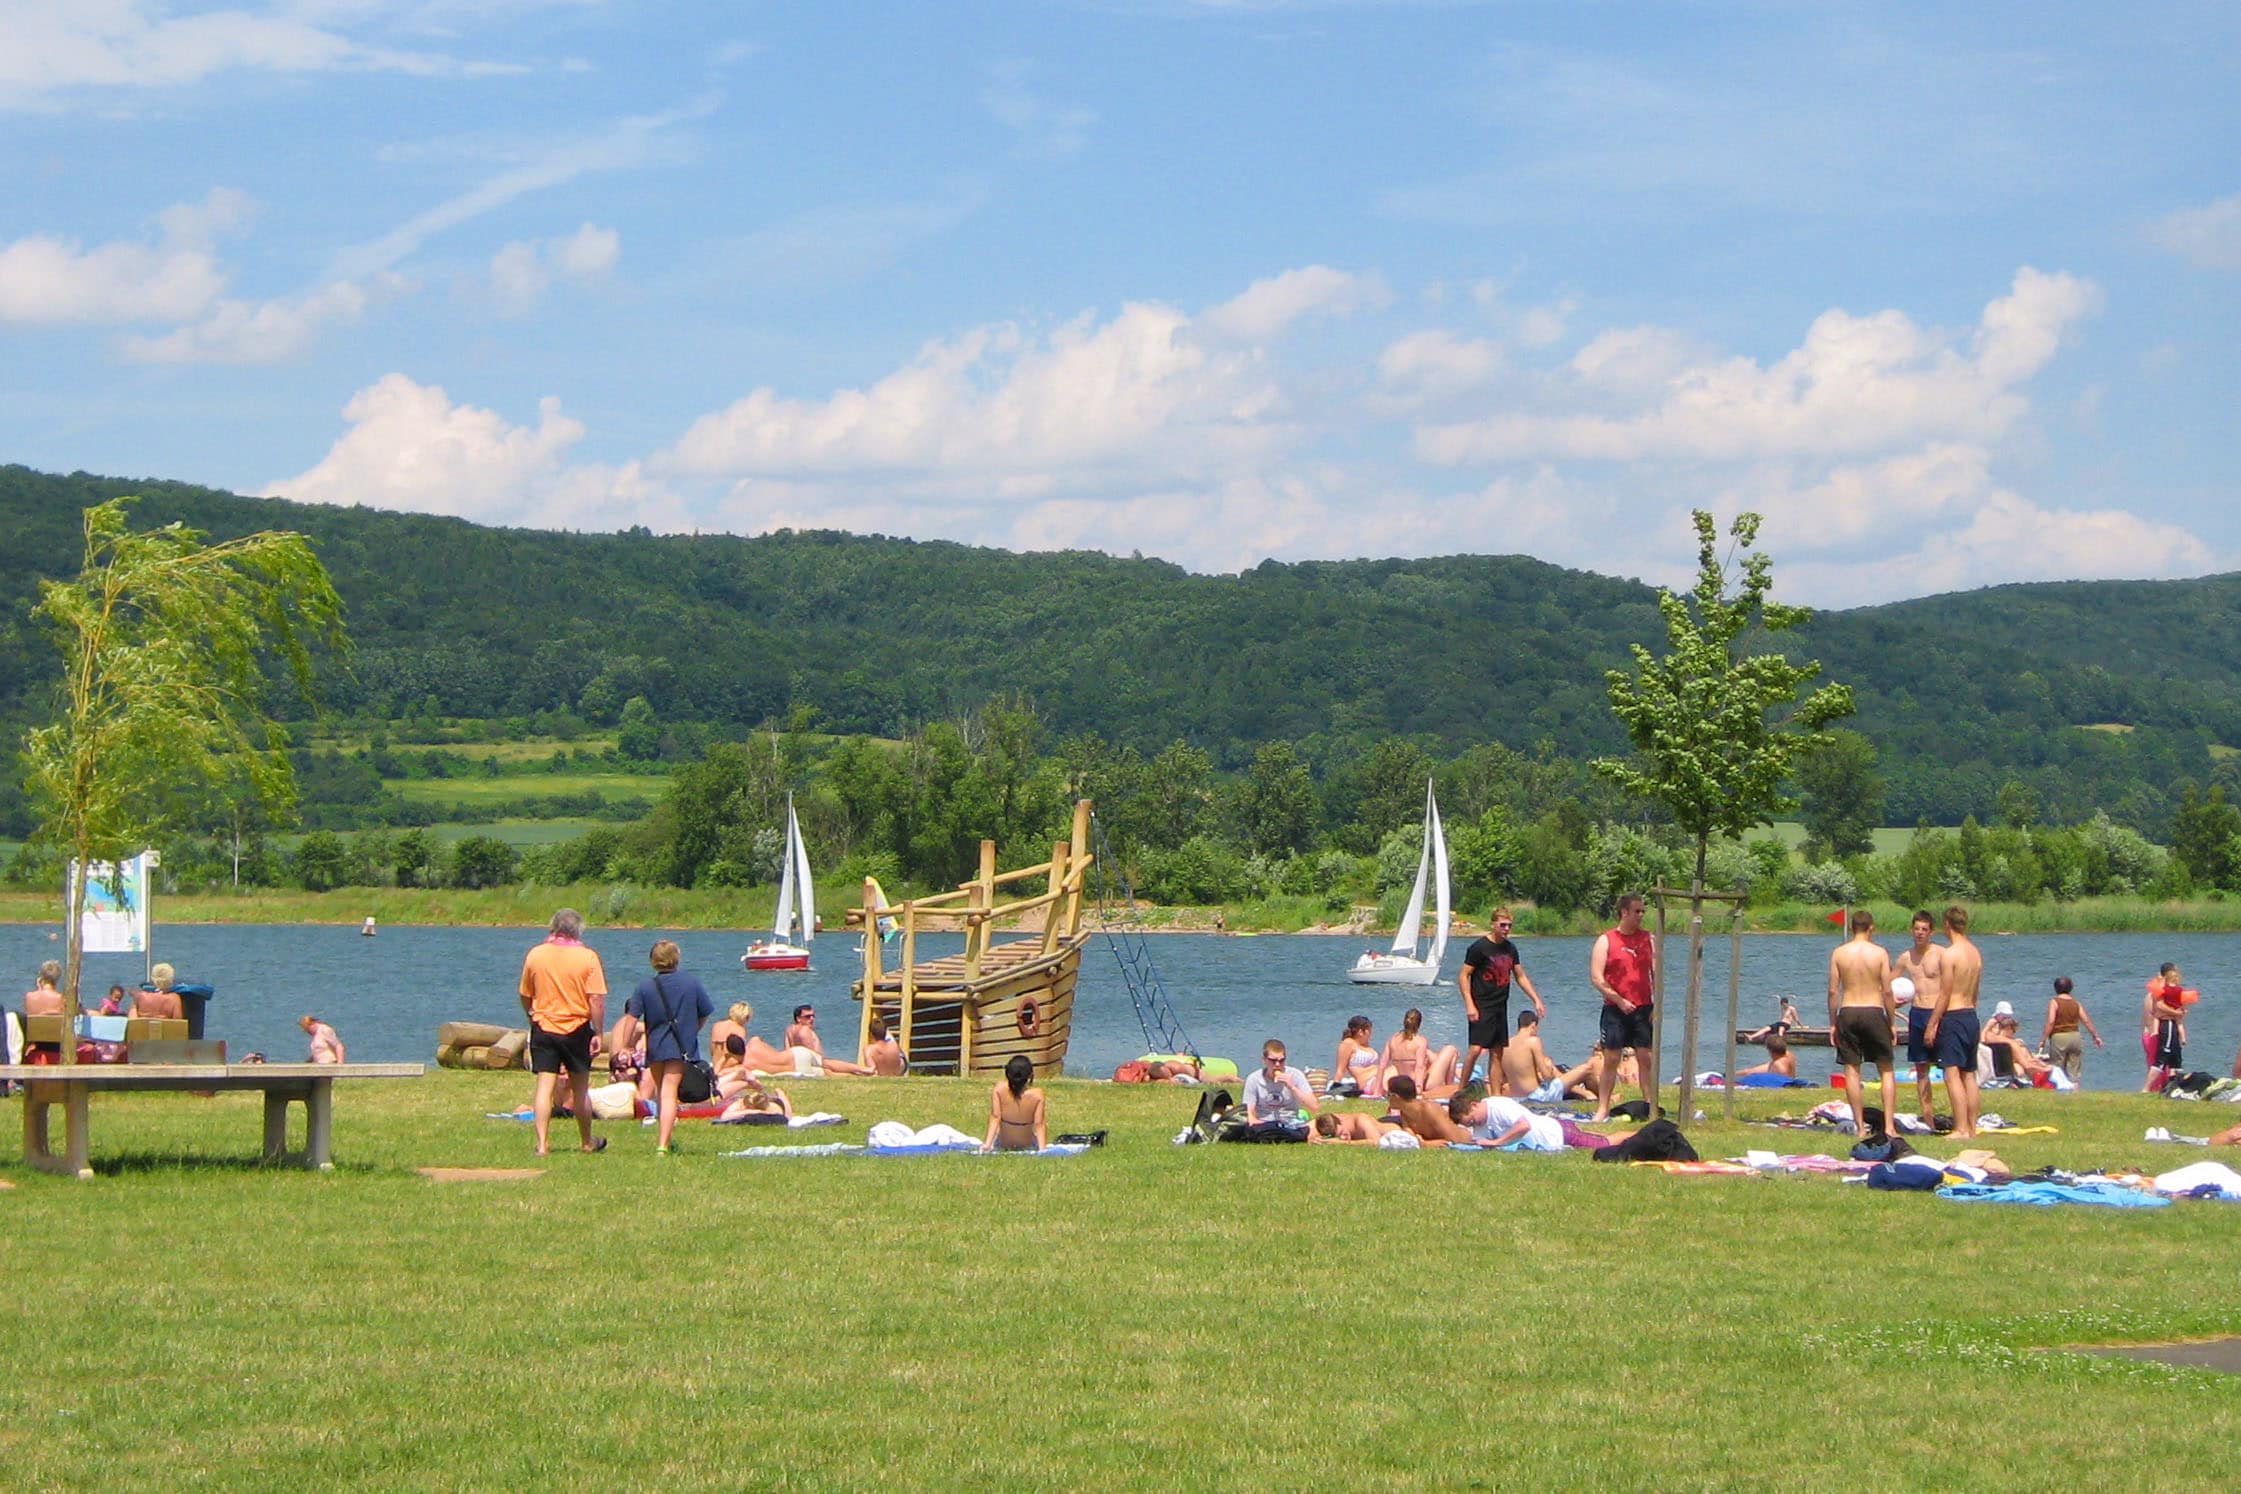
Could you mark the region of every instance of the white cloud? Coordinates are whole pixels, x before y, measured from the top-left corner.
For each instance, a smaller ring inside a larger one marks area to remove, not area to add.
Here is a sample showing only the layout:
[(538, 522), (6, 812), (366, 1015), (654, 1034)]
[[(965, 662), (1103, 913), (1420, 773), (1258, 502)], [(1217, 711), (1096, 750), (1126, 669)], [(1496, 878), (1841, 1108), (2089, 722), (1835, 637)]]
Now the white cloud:
[(618, 232), (587, 222), (572, 234), (541, 241), (516, 241), (507, 244), (494, 255), (489, 272), (490, 291), (502, 315), (521, 315), (531, 310), (556, 278), (580, 282), (594, 279), (610, 271), (619, 260), (620, 241)]
[(1099, 116), (1087, 108), (1051, 104), (1027, 86), (1032, 67), (1024, 61), (1008, 60), (990, 64), (979, 101), (992, 117), (1015, 133), (1018, 153), (1031, 158), (1066, 159), (1079, 153)]
[(2241, 193), (2198, 207), (2173, 212), (2150, 226), (2150, 238), (2161, 247), (2199, 268), (2221, 270), (2241, 270)]
[(209, 246), (216, 236), (237, 230), (247, 221), (251, 205), (244, 194), (221, 187), (195, 203), (178, 204), (157, 215), (162, 236), (154, 244), (118, 241), (85, 248), (55, 236), (31, 235), (0, 247), (0, 322), (33, 324), (177, 322), (199, 316), (224, 290), (227, 275)]
[(124, 338), (120, 350), (132, 361), (151, 363), (257, 365), (285, 362), (306, 351), (325, 327), (355, 323), (376, 301), (405, 292), (409, 283), (396, 275), (377, 275), (361, 282), (335, 281), (295, 295), (257, 301), (221, 300), (200, 318), (161, 335), (137, 335)]
[(393, 268), (433, 236), (488, 213), (527, 194), (563, 184), (591, 172), (629, 168), (645, 164), (666, 150), (678, 125), (707, 116), (717, 104), (711, 96), (662, 114), (624, 118), (594, 135), (542, 151), (414, 217), (374, 241), (345, 251), (336, 261), (332, 278), (351, 280)]
[(1282, 441), (1278, 392), (1251, 352), (1208, 348), (1194, 335), (1190, 319), (1169, 306), (1132, 304), (1101, 325), (1085, 315), (1038, 339), (1011, 325), (986, 326), (925, 347), (909, 363), (863, 389), (843, 390), (824, 400), (793, 400), (763, 388), (694, 423), (660, 462), (682, 473), (728, 477), (881, 472), (960, 479), (1047, 482), (1066, 472), (1079, 482), (1098, 472), (1184, 471), (1236, 464)]
[(494, 411), (453, 404), (441, 387), (418, 384), (402, 373), (392, 373), (357, 393), (342, 410), (351, 428), (312, 469), (264, 488), (264, 496), (284, 496), (304, 501), (403, 508), (472, 517), (523, 493), (533, 481), (557, 474), (562, 454), (584, 435), (584, 426), (562, 414), (557, 399), (542, 400), (537, 429), (510, 425)]
[(1310, 315), (1346, 316), (1363, 309), (1382, 307), (1390, 302), (1391, 294), (1380, 277), (1356, 275), (1321, 265), (1310, 265), (1258, 280), (1233, 299), (1208, 310), (1201, 319), (1204, 328), (1216, 336), (1240, 342), (1265, 342), (1278, 337), (1297, 320)]
[(1379, 380), (1388, 388), (1435, 397), (1466, 392), (1482, 386), (1504, 363), (1501, 349), (1493, 341), (1460, 337), (1444, 329), (1429, 329), (1409, 334), (1388, 345), (1378, 357)]
[(1801, 346), (1768, 367), (1741, 357), (1692, 364), (1666, 376), (1646, 408), (1613, 415), (1582, 406), (1582, 386), (1611, 363), (1547, 390), (1555, 411), (1501, 411), (1477, 420), (1419, 427), (1416, 448), (1426, 459), (1448, 465), (1545, 458), (1598, 461), (1681, 459), (1720, 461), (1801, 455), (1840, 457), (1893, 449), (1940, 437), (1987, 439), (2007, 430), (2028, 406), (2017, 389), (2052, 358), (2065, 332), (2099, 305), (2099, 292), (2088, 280), (2020, 269), (2009, 294), (1990, 303), (1964, 346), (1892, 309), (1864, 317), (1833, 309), (1814, 320)]
[(509, 65), (469, 62), (436, 54), (365, 45), (341, 31), (275, 6), (262, 15), (243, 8), (172, 14), (174, 7), (140, 0), (0, 0), (0, 107), (43, 105), (61, 93), (85, 89), (137, 89), (189, 85), (226, 72), (249, 70), (299, 74), (349, 69), (396, 71), (425, 76), (519, 70)]
[(2203, 574), (2217, 568), (2220, 558), (2206, 543), (2180, 527), (2121, 510), (2066, 510), (2041, 507), (2009, 489), (1995, 488), (1984, 494), (1964, 525), (1926, 537), (1917, 547), (1895, 554), (1880, 552), (1845, 561), (1816, 560), (1778, 567), (1784, 592), (1820, 605), (1843, 606), (2013, 582), (2066, 579), (2164, 578)]

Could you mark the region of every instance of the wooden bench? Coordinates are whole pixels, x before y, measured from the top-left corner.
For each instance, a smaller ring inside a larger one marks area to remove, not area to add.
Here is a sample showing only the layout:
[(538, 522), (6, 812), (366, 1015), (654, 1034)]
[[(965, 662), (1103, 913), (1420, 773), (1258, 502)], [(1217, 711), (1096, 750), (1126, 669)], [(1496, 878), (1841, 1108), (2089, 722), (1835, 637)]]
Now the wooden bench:
[[(306, 1111), (305, 1167), (331, 1171), (332, 1086), (336, 1080), (422, 1077), (426, 1066), (416, 1063), (309, 1064), (125, 1063), (0, 1066), (0, 1079), (24, 1083), (24, 1159), (37, 1170), (90, 1180), (90, 1099), (94, 1092), (210, 1092), (224, 1090), (260, 1090), (264, 1095), (263, 1159), (269, 1163), (284, 1160), (288, 1105), (301, 1101)], [(65, 1116), (65, 1146), (59, 1157), (52, 1149), (48, 1111), (59, 1104)]]

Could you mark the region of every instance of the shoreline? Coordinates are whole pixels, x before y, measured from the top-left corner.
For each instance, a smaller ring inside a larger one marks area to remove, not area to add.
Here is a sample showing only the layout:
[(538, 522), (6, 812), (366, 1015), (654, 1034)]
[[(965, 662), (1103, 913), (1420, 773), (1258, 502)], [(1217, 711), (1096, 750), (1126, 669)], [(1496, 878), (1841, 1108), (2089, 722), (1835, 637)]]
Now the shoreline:
[[(556, 906), (577, 906), (593, 925), (619, 929), (752, 930), (769, 924), (767, 897), (715, 890), (576, 885), (479, 889), (355, 888), (332, 892), (275, 891), (157, 895), (155, 920), (172, 925), (285, 924), (359, 927), (369, 915), (389, 927), (533, 928), (544, 924)], [(2160, 903), (2133, 899), (2100, 899), (2058, 905), (1974, 904), (1980, 938), (2025, 934), (2145, 933), (2241, 933), (2241, 899)], [(1354, 939), (1382, 946), (1394, 931), (1357, 922), (1304, 919), (1297, 905), (1165, 906), (1137, 903), (1128, 927), (1140, 933), (1218, 935), (1242, 938), (1284, 935)], [(1834, 937), (1825, 909), (1782, 905), (1748, 910), (1744, 933)], [(62, 927), (61, 899), (52, 893), (0, 890), (0, 925)], [(1518, 937), (1585, 937), (1600, 931), (1607, 921), (1587, 914), (1558, 915), (1519, 905)], [(1902, 929), (1909, 913), (1896, 905), (1870, 904), (1880, 929)], [(1487, 932), (1485, 922), (1457, 919), (1451, 923), (1449, 942), (1468, 941)], [(1669, 914), (1668, 939), (1686, 938), (1685, 908)], [(1005, 933), (1035, 933), (1038, 921), (1007, 921)], [(1727, 928), (1708, 919), (1707, 940), (1726, 938)], [(837, 918), (824, 932), (832, 938), (851, 931)]]

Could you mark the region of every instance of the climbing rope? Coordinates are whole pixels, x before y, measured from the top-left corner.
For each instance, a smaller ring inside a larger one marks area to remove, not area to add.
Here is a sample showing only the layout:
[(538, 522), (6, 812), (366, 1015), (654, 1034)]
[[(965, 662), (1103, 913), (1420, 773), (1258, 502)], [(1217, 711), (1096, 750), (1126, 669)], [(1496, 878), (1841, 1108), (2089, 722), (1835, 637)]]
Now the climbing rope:
[(1143, 912), (1136, 904), (1131, 887), (1109, 847), (1101, 820), (1092, 817), (1095, 859), (1093, 864), (1097, 922), (1119, 966), (1150, 1052), (1160, 1054), (1187, 1054), (1195, 1061), (1202, 1056), (1190, 1042), (1167, 995), (1151, 953)]

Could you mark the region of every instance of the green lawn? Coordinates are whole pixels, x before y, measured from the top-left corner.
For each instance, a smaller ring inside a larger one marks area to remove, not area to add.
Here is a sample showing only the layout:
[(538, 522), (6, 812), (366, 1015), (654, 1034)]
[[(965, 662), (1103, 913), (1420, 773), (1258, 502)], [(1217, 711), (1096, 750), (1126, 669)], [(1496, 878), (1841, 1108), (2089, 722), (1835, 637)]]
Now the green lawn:
[[(96, 1182), (76, 1185), (6, 1167), (4, 1261), (18, 1307), (0, 1320), (0, 1419), (19, 1486), (170, 1487), (189, 1477), (243, 1485), (527, 1488), (599, 1470), (617, 1486), (1510, 1487), (1543, 1478), (1620, 1487), (2174, 1487), (2211, 1481), (2241, 1431), (2236, 1382), (2220, 1375), (2034, 1351), (2063, 1344), (2232, 1333), (2238, 1205), (2191, 1203), (2142, 1212), (1963, 1205), (1809, 1178), (1678, 1177), (1560, 1157), (1168, 1145), (1194, 1103), (1188, 1091), (1051, 1084), (1053, 1128), (1110, 1127), (1112, 1144), (1083, 1158), (720, 1160), (717, 1149), (760, 1142), (862, 1138), (864, 1122), (888, 1117), (981, 1130), (986, 1088), (943, 1080), (799, 1083), (798, 1099), (852, 1116), (850, 1127), (791, 1135), (687, 1125), (684, 1155), (659, 1160), (641, 1127), (605, 1123), (606, 1156), (557, 1155), (529, 1182), (437, 1185), (412, 1167), (530, 1165), (528, 1127), (479, 1117), (523, 1095), (525, 1077), (440, 1074), (342, 1091), (333, 1176), (256, 1168), (256, 1098), (123, 1097), (95, 1102)], [(1999, 1143), (2012, 1164), (2196, 1161), (2199, 1151), (2139, 1143), (2144, 1124), (2204, 1128), (2241, 1112), (2123, 1096), (1999, 1095), (1993, 1107), (2063, 1133)], [(1707, 1156), (1821, 1138), (1707, 1123), (1690, 1129)]]
[(386, 786), (406, 801), (436, 805), (463, 811), (538, 796), (597, 792), (604, 800), (657, 799), (670, 783), (666, 776), (655, 774), (573, 772), (514, 774), (494, 777), (386, 780)]
[[(1877, 828), (1872, 832), (1874, 852), (1881, 854), (1895, 853), (1903, 850), (1914, 833), (1914, 827), (1887, 826)], [(1748, 838), (1756, 838), (1771, 834), (1795, 851), (1806, 838), (1806, 830), (1801, 822), (1780, 821), (1753, 831)]]

